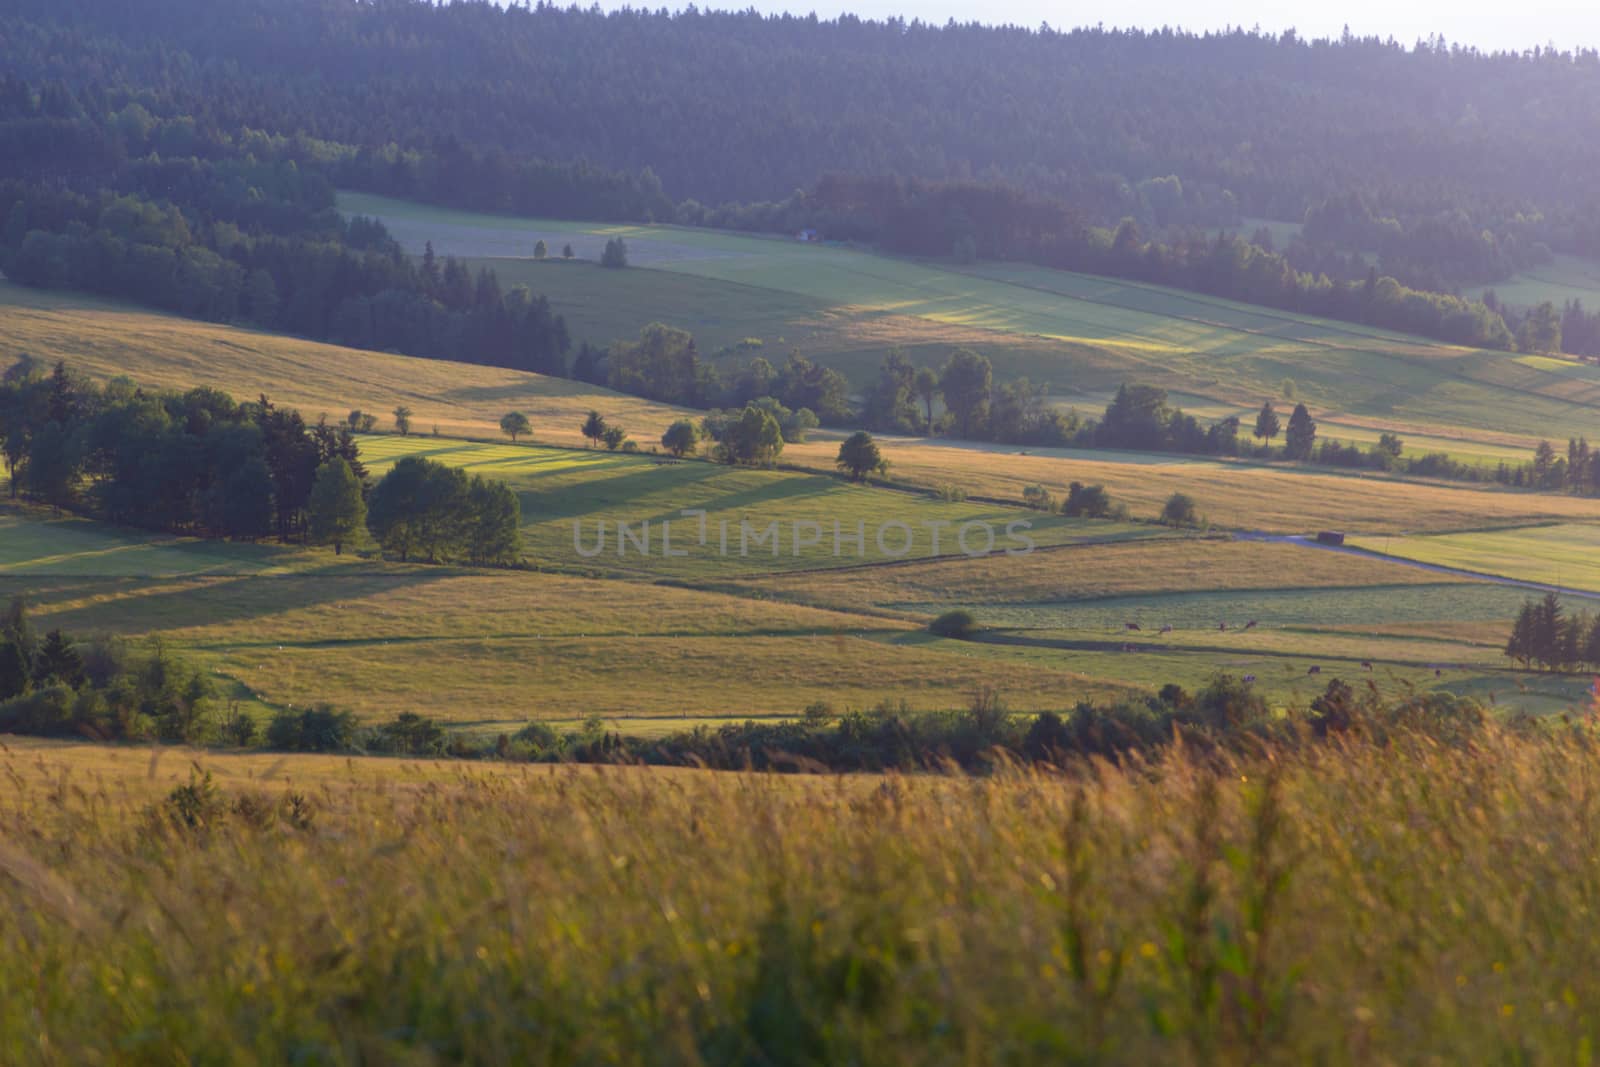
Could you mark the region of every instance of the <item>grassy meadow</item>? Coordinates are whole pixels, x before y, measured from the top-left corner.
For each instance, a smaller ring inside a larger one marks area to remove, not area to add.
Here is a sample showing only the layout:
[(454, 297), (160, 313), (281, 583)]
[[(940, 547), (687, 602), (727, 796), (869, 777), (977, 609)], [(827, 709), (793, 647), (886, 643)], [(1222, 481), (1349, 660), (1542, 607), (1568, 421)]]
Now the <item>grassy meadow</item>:
[[(569, 447), (584, 444), (578, 429), (587, 410), (598, 409), (648, 449), (683, 411), (582, 383), (491, 368), (354, 350), (276, 335), (191, 321), (81, 296), (35, 291), (0, 282), (0, 364), (26, 353), (105, 379), (122, 373), (150, 385), (179, 388), (208, 384), (244, 398), (264, 394), (309, 416), (340, 418), (353, 407), (378, 414), (385, 426), (395, 405), (407, 405), (418, 433), (495, 439), (500, 416), (514, 408), (530, 415), (535, 441)], [(1592, 501), (1477, 489), (1461, 485), (1425, 486), (1366, 475), (1113, 452), (1034, 449), (908, 438), (883, 441), (894, 479), (921, 488), (957, 485), (972, 495), (1019, 501), (1026, 486), (1043, 483), (1060, 497), (1071, 480), (1102, 483), (1137, 516), (1152, 517), (1172, 490), (1191, 492), (1212, 521), (1226, 527), (1292, 533), (1326, 525), (1378, 533), (1431, 532), (1600, 518), (1600, 506)], [(1461, 430), (1437, 442), (1459, 457), (1489, 462), (1524, 456), (1522, 439)], [(787, 446), (783, 462), (832, 472), (838, 435), (822, 431), (811, 442)], [(1374, 435), (1377, 425), (1337, 431), (1353, 439)], [(1103, 405), (1104, 394), (1095, 392), (1085, 410)], [(1219, 415), (1236, 409), (1217, 403)]]
[(372, 413), (387, 427), (396, 406), (410, 406), (417, 432), (485, 436), (499, 435), (498, 419), (512, 409), (528, 414), (540, 439), (573, 446), (584, 443), (578, 429), (587, 411), (595, 407), (621, 424), (656, 437), (683, 411), (587, 384), (509, 370), (354, 349), (272, 333), (194, 321), (80, 294), (33, 290), (0, 281), (0, 365), (8, 366), (24, 353), (48, 362), (63, 360), (73, 369), (102, 381), (123, 374), (146, 386), (183, 390), (203, 385), (221, 389), (242, 400), (264, 395), (313, 419), (322, 414), (341, 421), (353, 407)]
[[(883, 257), (847, 248), (678, 227), (609, 225), (478, 215), (358, 194), (342, 194), (341, 210), (381, 218), (406, 248), (418, 254), (429, 239), (439, 255), (459, 255), (554, 296), (557, 309), (582, 317), (620, 303), (617, 293), (631, 294), (628, 328), (588, 339), (606, 343), (656, 318), (695, 332), (737, 327), (715, 337), (748, 336), (834, 364), (860, 388), (872, 380), (885, 349), (897, 343), (926, 359), (931, 345), (969, 344), (990, 356), (1000, 377), (1029, 376), (1061, 395), (1139, 380), (1229, 403), (1257, 405), (1291, 379), (1299, 396), (1333, 419), (1395, 420), (1421, 432), (1570, 436), (1594, 430), (1593, 405), (1600, 400), (1600, 369), (1569, 361), (1532, 365), (1509, 354), (1470, 350), (1366, 327), (1311, 318), (1154, 286), (1014, 264), (982, 264), (968, 269)], [(638, 268), (722, 284), (698, 287), (687, 301), (677, 278), (649, 287), (587, 263), (535, 262), (532, 247), (543, 237), (555, 252), (570, 241), (578, 258), (595, 261), (605, 239), (626, 238)], [(772, 318), (765, 328), (748, 314), (753, 307)], [(923, 331), (961, 331), (931, 340)]]
[(1550, 525), (1359, 541), (1362, 546), (1422, 563), (1499, 576), (1600, 595), (1600, 528), (1588, 523), (1564, 523)]
[(1102, 697), (1129, 691), (1125, 684), (1040, 661), (1019, 669), (1007, 659), (922, 633), (920, 621), (889, 613), (834, 610), (662, 584), (556, 574), (397, 564), (310, 550), (142, 536), (83, 520), (0, 510), (0, 599), (26, 596), (38, 627), (160, 640), (210, 670), (222, 697), (259, 714), (327, 702), (372, 721), (411, 710), (479, 734), (511, 729), (532, 720), (572, 723), (599, 714), (614, 728), (646, 734), (703, 722), (797, 715), (812, 702), (863, 708), (888, 699), (926, 710), (962, 706), (977, 687), (1000, 688), (1021, 710), (1056, 706), (1068, 693)]
[(1038, 1062), (1284, 1063), (1585, 1061), (1599, 1029), (1595, 926), (1581, 922), (1600, 876), (1593, 740), (1586, 732), (1544, 737), (1488, 726), (1459, 746), (1399, 733), (1385, 746), (1356, 741), (1243, 758), (1184, 759), (1070, 775), (1009, 772), (986, 778), (813, 778), (611, 768), (471, 769), (460, 764), (111, 752), (91, 746), (8, 741), (0, 768), (11, 784), (0, 800), (0, 1059), (15, 1063), (70, 1064), (179, 1059), (236, 1062), (460, 1061), (565, 1063), (860, 1062), (895, 1064)]

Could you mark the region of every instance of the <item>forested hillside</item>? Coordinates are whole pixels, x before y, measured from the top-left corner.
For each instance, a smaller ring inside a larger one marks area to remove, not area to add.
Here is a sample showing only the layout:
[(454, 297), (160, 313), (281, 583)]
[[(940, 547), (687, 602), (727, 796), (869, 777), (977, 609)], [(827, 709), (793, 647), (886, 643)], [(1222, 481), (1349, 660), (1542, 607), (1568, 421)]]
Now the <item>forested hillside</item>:
[[(1071, 202), (1102, 224), (1140, 213), (1159, 223), (1230, 224), (1245, 214), (1297, 220), (1331, 196), (1342, 201), (1319, 214), (1321, 234), (1377, 247), (1391, 217), (1407, 228), (1431, 217), (1414, 253), (1465, 253), (1477, 275), (1497, 266), (1475, 242), (1488, 227), (1512, 260), (1537, 240), (1593, 250), (1597, 236), (1592, 175), (1600, 164), (1600, 61), (1592, 52), (1501, 55), (1356, 37), (1325, 43), (1241, 33), (1203, 37), (1164, 32), (1051, 31), (693, 12), (681, 15), (411, 2), (362, 4), (338, 0), (15, 0), (1, 25), (10, 69), (19, 77), (144, 86), (177, 102), (203, 126), (250, 126), (376, 148), (504, 150), (502, 164), (460, 179), (492, 184), (515, 158), (584, 159), (631, 171), (651, 167), (671, 198), (715, 202), (782, 198), (828, 171), (942, 179), (995, 178)], [(1150, 184), (1173, 175), (1182, 186)]]
[[(1592, 52), (1497, 54), (1347, 36), (1336, 42), (1259, 35), (1037, 30), (689, 11), (683, 14), (344, 0), (16, 0), (0, 18), (0, 173), (7, 272), (30, 284), (70, 285), (212, 318), (239, 318), (350, 343), (544, 369), (564, 364), (565, 334), (532, 294), (505, 304), (493, 280), (410, 276), (378, 231), (339, 232), (327, 213), (333, 185), (475, 209), (570, 218), (672, 222), (791, 233), (800, 227), (910, 255), (1019, 260), (1164, 284), (1484, 347), (1600, 353), (1600, 318), (1575, 305), (1530, 309), (1462, 302), (1449, 295), (1465, 284), (1492, 285), (1553, 256), (1600, 252), (1600, 204), (1589, 178), (1600, 166), (1600, 56)], [(1286, 247), (1257, 225), (1262, 218), (1303, 222)], [(139, 261), (132, 245), (167, 248), (177, 265)], [(137, 197), (107, 218), (111, 194)], [(102, 250), (113, 239), (131, 248), (126, 258)]]

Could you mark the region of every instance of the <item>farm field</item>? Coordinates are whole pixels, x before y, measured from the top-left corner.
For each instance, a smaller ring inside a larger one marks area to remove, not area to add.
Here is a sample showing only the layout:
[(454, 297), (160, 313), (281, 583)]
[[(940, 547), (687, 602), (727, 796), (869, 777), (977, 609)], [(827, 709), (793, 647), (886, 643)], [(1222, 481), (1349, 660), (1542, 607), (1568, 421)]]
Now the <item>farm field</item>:
[[(739, 469), (698, 461), (669, 463), (658, 457), (617, 453), (383, 436), (362, 438), (362, 456), (376, 477), (402, 456), (421, 456), (506, 482), (521, 495), (527, 553), (539, 562), (649, 578), (726, 578), (739, 574), (858, 565), (934, 555), (933, 525), (941, 526), (938, 554), (960, 554), (963, 525), (981, 523), (966, 535), (969, 549), (982, 552), (991, 533), (997, 550), (1025, 550), (1020, 533), (1041, 545), (1180, 537), (1182, 533), (1154, 525), (1071, 519), (995, 504), (941, 501), (929, 495), (861, 486), (812, 473)], [(639, 539), (622, 542), (615, 528), (625, 522)], [(682, 512), (705, 510), (703, 539), (700, 518)], [(662, 523), (670, 523), (667, 546), (662, 543)], [(776, 539), (768, 535), (772, 523), (778, 524)], [(641, 527), (651, 523), (649, 541)], [(852, 540), (864, 528), (864, 540)]]
[[(893, 477), (904, 484), (932, 488), (948, 484), (985, 497), (1020, 500), (1025, 488), (1039, 483), (1061, 498), (1071, 481), (1104, 485), (1114, 499), (1127, 503), (1134, 517), (1154, 517), (1171, 492), (1189, 493), (1211, 523), (1229, 529), (1303, 533), (1328, 528), (1373, 534), (1457, 530), (1551, 522), (1600, 521), (1600, 500), (1465, 485), (1401, 480), (1368, 473), (1225, 461), (1176, 455), (982, 445), (939, 439), (879, 438)], [(831, 463), (838, 445), (820, 439), (785, 447), (783, 461), (810, 466)]]
[[(1315, 695), (1309, 667), (1350, 671), (1363, 659), (1379, 664), (1373, 680), (1394, 692), (1409, 687), (1495, 692), (1503, 704), (1553, 711), (1581, 700), (1582, 684), (1556, 679), (1515, 680), (1497, 652), (1521, 591), (1442, 578), (1393, 563), (1272, 544), (1186, 539), (1068, 546), (1018, 555), (704, 580), (718, 592), (632, 581), (393, 564), (306, 550), (132, 537), (89, 522), (2, 512), (0, 596), (27, 595), (41, 627), (160, 639), (212, 671), (225, 697), (259, 713), (326, 702), (370, 720), (416, 710), (476, 734), (510, 730), (531, 719), (576, 726), (591, 714), (639, 736), (749, 717), (792, 716), (819, 699), (841, 709), (894, 701), (925, 709), (961, 706), (976, 687), (993, 687), (1018, 711), (1043, 710), (1174, 682), (1197, 689), (1218, 671), (1256, 674), (1269, 698), (1289, 704)], [(972, 606), (992, 633), (980, 642), (951, 642), (922, 632), (924, 620), (954, 606)], [(1218, 614), (1235, 623), (1227, 634), (1210, 631)], [(1125, 635), (1127, 620), (1142, 620), (1150, 629)], [(1249, 616), (1262, 621), (1257, 631), (1237, 630)]]
[(578, 428), (586, 412), (595, 406), (620, 423), (657, 437), (683, 411), (584, 383), (511, 370), (353, 349), (283, 335), (195, 321), (78, 294), (35, 290), (0, 281), (0, 366), (8, 366), (24, 353), (47, 362), (65, 361), (72, 369), (103, 381), (123, 374), (146, 386), (182, 390), (204, 385), (221, 389), (242, 400), (264, 395), (313, 419), (322, 414), (339, 421), (354, 407), (376, 414), (386, 427), (396, 405), (410, 406), (418, 433), (497, 436), (499, 417), (515, 408), (530, 416), (540, 439), (556, 443), (583, 444)]
[[(531, 417), (535, 441), (567, 446), (583, 444), (578, 428), (586, 411), (596, 408), (647, 447), (684, 411), (577, 382), (504, 370), (350, 349), (237, 328), (200, 323), (79, 296), (42, 292), (0, 283), (0, 364), (26, 353), (105, 379), (122, 373), (149, 385), (177, 388), (208, 384), (243, 398), (264, 394), (313, 418), (321, 412), (337, 419), (353, 407), (377, 413), (384, 422), (396, 404), (409, 405), (420, 434), (437, 427), (446, 436), (497, 437), (499, 416), (516, 407)], [(1297, 533), (1324, 524), (1378, 532), (1426, 531), (1584, 519), (1600, 516), (1594, 501), (1478, 490), (1461, 486), (1423, 487), (1353, 474), (1262, 468), (1179, 457), (1091, 451), (1033, 449), (1027, 457), (1018, 448), (916, 438), (883, 440), (894, 479), (925, 488), (953, 484), (977, 495), (1020, 501), (1023, 488), (1040, 482), (1059, 494), (1069, 481), (1103, 482), (1138, 515), (1152, 516), (1170, 491), (1190, 485), (1213, 522), (1238, 528)], [(838, 435), (824, 430), (809, 443), (787, 446), (783, 462), (832, 472)], [(1486, 463), (1505, 450), (1525, 459), (1522, 446), (1494, 437), (1453, 437), (1442, 443), (1447, 452), (1477, 452)], [(1103, 394), (1092, 394), (1085, 411), (1103, 405)], [(1421, 440), (1400, 427), (1414, 447)]]
[(1365, 539), (1355, 542), (1358, 546), (1425, 563), (1600, 594), (1600, 525), (1570, 523), (1519, 528), (1375, 540)]
[[(796, 298), (764, 332), (740, 319), (739, 332), (768, 341), (797, 334), (797, 321), (825, 322), (834, 313), (860, 320), (907, 320), (982, 332), (992, 343), (971, 342), (994, 359), (1001, 378), (1024, 375), (1052, 386), (1105, 389), (1130, 378), (1239, 404), (1259, 403), (1289, 377), (1320, 414), (1398, 420), (1419, 431), (1465, 428), (1493, 433), (1570, 436), (1593, 429), (1592, 405), (1600, 399), (1600, 370), (1562, 361), (1562, 367), (1531, 366), (1505, 353), (1480, 352), (1355, 325), (1319, 320), (1141, 284), (1011, 264), (986, 264), (961, 271), (837, 247), (676, 227), (614, 226), (476, 215), (356, 194), (341, 195), (342, 211), (379, 217), (413, 253), (432, 239), (437, 253), (524, 267), (514, 277), (542, 290), (541, 276), (566, 272), (558, 282), (576, 302), (607, 307), (611, 272), (531, 261), (534, 241), (572, 242), (579, 257), (594, 258), (605, 239), (621, 235), (639, 250), (633, 261), (643, 268), (735, 285), (719, 300), (706, 291), (702, 299), (721, 307), (744, 304), (752, 287)], [(863, 365), (858, 344), (832, 354), (825, 349), (832, 325), (805, 354), (835, 365), (860, 387), (875, 373), (882, 348)], [(661, 307), (662, 320), (696, 331), (696, 316)], [(1033, 342), (1022, 352), (1007, 349), (1019, 336)], [(582, 298), (570, 286), (589, 284)]]
[(1303, 705), (1318, 694), (1329, 676), (1369, 682), (1390, 696), (1436, 687), (1531, 711), (1559, 711), (1584, 702), (1586, 679), (1511, 673), (1502, 651), (1509, 623), (1529, 592), (1501, 585), (1455, 579), (1398, 563), (1353, 554), (1313, 551), (1286, 544), (1210, 540), (1074, 546), (1010, 558), (938, 561), (881, 568), (744, 581), (752, 591), (819, 606), (871, 606), (917, 618), (964, 606), (986, 627), (985, 647), (1003, 646), (1021, 659), (1046, 658), (1088, 675), (1118, 678), (1155, 688), (1170, 681), (1194, 688), (1219, 671), (1256, 676), (1258, 686), (1276, 701)]
[(1549, 300), (1559, 308), (1575, 299), (1592, 311), (1600, 302), (1600, 263), (1570, 254), (1555, 254), (1551, 263), (1520, 272), (1507, 281), (1467, 290), (1467, 295), (1480, 299), (1491, 290), (1502, 302), (1521, 307), (1532, 307)]
[(676, 726), (765, 715), (793, 716), (818, 699), (861, 708), (889, 698), (927, 709), (961, 706), (976, 686), (1002, 687), (1020, 709), (1054, 706), (1063, 691), (1105, 695), (1125, 691), (1124, 685), (1037, 662), (1026, 669), (917, 632), (913, 621), (820, 609), (662, 585), (543, 574), (390, 564), (315, 551), (124, 536), (122, 531), (81, 520), (47, 518), (0, 510), (0, 600), (25, 595), (40, 628), (160, 639), (213, 672), (225, 697), (259, 713), (326, 702), (372, 719), (414, 710), (478, 732), (513, 728), (533, 718), (575, 722), (595, 713), (610, 720), (670, 717)]

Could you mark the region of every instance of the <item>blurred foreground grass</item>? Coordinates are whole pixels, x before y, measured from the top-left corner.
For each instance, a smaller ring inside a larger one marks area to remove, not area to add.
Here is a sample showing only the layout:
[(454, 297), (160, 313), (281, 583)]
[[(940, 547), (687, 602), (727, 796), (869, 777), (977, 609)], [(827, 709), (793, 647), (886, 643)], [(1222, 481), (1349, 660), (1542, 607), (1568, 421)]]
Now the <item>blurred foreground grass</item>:
[(0, 757), (0, 1063), (488, 1063), (1585, 1062), (1599, 1021), (1600, 755), (1593, 737), (1575, 726), (1533, 734), (1497, 725), (1457, 743), (1417, 736), (1306, 746), (1244, 758), (1172, 756), (1159, 765), (984, 777), (786, 777), (625, 768), (516, 767), (198, 755), (212, 782), (172, 755), (28, 743)]

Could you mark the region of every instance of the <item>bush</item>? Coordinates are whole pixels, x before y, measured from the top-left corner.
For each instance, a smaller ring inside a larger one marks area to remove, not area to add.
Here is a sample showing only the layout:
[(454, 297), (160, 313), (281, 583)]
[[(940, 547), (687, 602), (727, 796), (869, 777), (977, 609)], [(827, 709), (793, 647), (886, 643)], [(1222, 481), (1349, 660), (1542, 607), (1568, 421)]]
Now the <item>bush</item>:
[(969, 610), (957, 609), (945, 613), (934, 619), (929, 626), (930, 632), (938, 636), (956, 639), (969, 639), (979, 628), (975, 618)]
[(257, 724), (253, 718), (235, 706), (218, 726), (218, 737), (222, 744), (234, 747), (247, 747), (254, 741), (257, 731)]
[(1163, 507), (1160, 517), (1162, 523), (1173, 526), (1183, 527), (1199, 525), (1200, 520), (1194, 500), (1184, 493), (1174, 492), (1168, 499)]
[(354, 716), (346, 711), (337, 711), (326, 705), (300, 712), (284, 711), (274, 716), (266, 731), (266, 743), (269, 748), (285, 751), (313, 752), (346, 751), (353, 747), (357, 724)]
[(400, 714), (394, 721), (379, 726), (372, 734), (368, 742), (369, 749), (376, 752), (418, 756), (437, 756), (445, 752), (449, 742), (446, 732), (435, 720), (408, 712)]
[(1087, 485), (1077, 482), (1071, 482), (1068, 495), (1061, 512), (1068, 517), (1101, 518), (1109, 517), (1113, 510), (1111, 499), (1102, 485)]
[(1052, 513), (1055, 509), (1055, 501), (1053, 495), (1041, 485), (1035, 484), (1025, 488), (1023, 492), (1023, 500), (1026, 507)]

